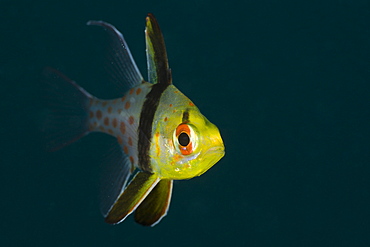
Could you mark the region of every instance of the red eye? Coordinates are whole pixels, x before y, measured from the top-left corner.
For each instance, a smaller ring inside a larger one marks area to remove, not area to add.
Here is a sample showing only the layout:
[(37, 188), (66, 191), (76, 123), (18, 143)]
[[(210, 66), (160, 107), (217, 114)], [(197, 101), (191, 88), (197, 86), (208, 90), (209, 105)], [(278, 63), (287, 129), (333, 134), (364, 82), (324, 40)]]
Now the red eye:
[(188, 125), (186, 124), (180, 124), (176, 129), (176, 136), (178, 141), (179, 147), (181, 154), (186, 155), (188, 155), (192, 153), (193, 151), (191, 139), (190, 140), (191, 134), (190, 129)]

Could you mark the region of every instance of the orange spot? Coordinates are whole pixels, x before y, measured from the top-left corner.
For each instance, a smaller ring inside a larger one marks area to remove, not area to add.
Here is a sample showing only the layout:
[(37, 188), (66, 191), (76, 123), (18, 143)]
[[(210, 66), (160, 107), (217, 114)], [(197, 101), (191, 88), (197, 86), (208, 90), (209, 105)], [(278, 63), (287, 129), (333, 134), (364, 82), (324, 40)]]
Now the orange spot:
[(165, 116), (164, 121), (167, 121), (169, 119), (166, 117)]
[(139, 95), (141, 93), (142, 89), (140, 88), (139, 87), (136, 91), (136, 94)]
[(108, 110), (108, 113), (111, 113), (112, 111), (112, 107), (110, 105), (107, 110)]
[(190, 107), (191, 106), (193, 106), (195, 105), (191, 102), (189, 102)]
[(134, 158), (131, 156), (129, 157), (132, 164), (134, 164)]
[(119, 109), (117, 110), (118, 114), (121, 114), (122, 110), (123, 109)]
[(125, 104), (125, 109), (129, 109), (130, 107), (130, 102), (128, 100)]
[(123, 101), (124, 103), (126, 96), (123, 96), (121, 99), (122, 103)]
[(130, 95), (133, 94), (134, 90), (134, 88), (131, 88), (129, 92)]
[(102, 117), (102, 113), (99, 109), (96, 113), (96, 116), (99, 121)]
[(119, 135), (117, 138), (118, 143), (122, 145), (123, 141), (121, 137)]
[(112, 125), (115, 129), (117, 126), (117, 120), (115, 117), (112, 121)]
[(156, 154), (159, 158), (160, 154), (160, 150), (159, 145), (156, 145)]
[(134, 122), (134, 118), (135, 117), (131, 116), (129, 118), (129, 124), (131, 124), (131, 126)]
[(110, 118), (106, 117), (104, 119), (104, 125), (108, 126), (109, 124), (109, 119)]
[(174, 105), (170, 104), (168, 105), (171, 107)]
[(122, 122), (120, 124), (120, 130), (122, 134), (125, 134), (126, 129), (125, 124), (126, 123)]
[(127, 146), (123, 146), (125, 147), (123, 148), (126, 155), (127, 153), (128, 155), (128, 147)]
[(175, 93), (179, 93), (179, 91), (177, 90), (175, 91), (173, 92)]
[(159, 132), (156, 132), (155, 135), (156, 140), (155, 141), (156, 154), (159, 158), (160, 154), (160, 145), (157, 143), (159, 143), (159, 139), (158, 141), (160, 134)]
[(132, 138), (130, 136), (128, 139), (128, 143), (131, 147), (133, 145), (132, 140)]
[(110, 129), (108, 129), (108, 133), (112, 135), (113, 135), (113, 131)]
[(104, 132), (105, 130), (103, 126), (101, 126), (99, 127), (100, 131)]
[(107, 105), (107, 101), (104, 101), (102, 104), (103, 108), (104, 107)]
[(177, 110), (173, 110), (173, 113), (177, 112), (175, 111)]
[(89, 117), (92, 118), (94, 117), (94, 115), (92, 111), (89, 112)]

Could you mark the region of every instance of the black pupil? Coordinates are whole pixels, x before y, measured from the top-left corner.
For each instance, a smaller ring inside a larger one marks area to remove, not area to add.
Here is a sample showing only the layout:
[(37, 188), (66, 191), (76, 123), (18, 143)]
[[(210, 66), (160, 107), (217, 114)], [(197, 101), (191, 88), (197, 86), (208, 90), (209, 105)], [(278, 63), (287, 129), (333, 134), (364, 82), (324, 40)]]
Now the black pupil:
[(189, 136), (185, 133), (181, 133), (178, 137), (178, 141), (181, 146), (187, 146), (189, 144), (190, 140)]

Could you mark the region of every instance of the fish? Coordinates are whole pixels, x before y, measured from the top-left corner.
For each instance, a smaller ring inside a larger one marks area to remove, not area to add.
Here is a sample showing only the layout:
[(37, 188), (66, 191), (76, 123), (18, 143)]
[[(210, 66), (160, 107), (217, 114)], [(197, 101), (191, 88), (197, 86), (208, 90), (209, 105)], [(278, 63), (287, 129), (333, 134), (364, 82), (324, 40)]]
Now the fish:
[(101, 211), (107, 223), (117, 224), (123, 221), (134, 211), (134, 221), (145, 226), (154, 226), (168, 213), (174, 180), (185, 180), (202, 175), (224, 156), (225, 148), (218, 128), (202, 115), (194, 103), (173, 85), (163, 36), (156, 18), (150, 13), (146, 18), (145, 38), (148, 75), (148, 81), (144, 80), (137, 66), (122, 34), (112, 25), (103, 21), (89, 21), (86, 25), (103, 27), (109, 35), (108, 68), (112, 78), (119, 88), (118, 92), (121, 97), (108, 100), (104, 100), (93, 96), (75, 82), (54, 68), (46, 68), (44, 72), (49, 112), (45, 129), (48, 149), (53, 151), (58, 150), (93, 132), (102, 132), (114, 137), (111, 146), (115, 151), (113, 157), (107, 161), (107, 168), (101, 194)]

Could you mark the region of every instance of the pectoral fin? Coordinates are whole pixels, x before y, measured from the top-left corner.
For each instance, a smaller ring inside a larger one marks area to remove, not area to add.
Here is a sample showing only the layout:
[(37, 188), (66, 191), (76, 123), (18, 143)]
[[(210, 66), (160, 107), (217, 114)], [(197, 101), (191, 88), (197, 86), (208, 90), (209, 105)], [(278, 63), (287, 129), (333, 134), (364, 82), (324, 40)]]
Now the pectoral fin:
[(117, 200), (113, 205), (111, 209), (108, 213), (105, 219), (106, 223), (115, 224), (119, 223), (125, 219), (128, 215), (134, 211), (153, 189), (157, 184), (160, 180), (157, 175), (145, 172), (138, 172), (127, 187), (123, 192), (118, 198)]
[(161, 180), (145, 199), (138, 207), (135, 212), (135, 221), (140, 224), (147, 226), (152, 226), (159, 222), (166, 214), (168, 210), (171, 198), (173, 181), (165, 179), (166, 180)]

